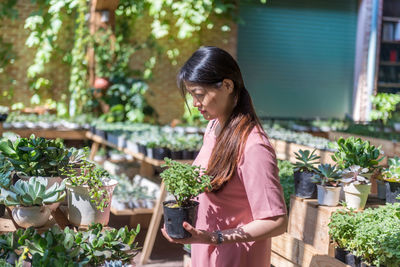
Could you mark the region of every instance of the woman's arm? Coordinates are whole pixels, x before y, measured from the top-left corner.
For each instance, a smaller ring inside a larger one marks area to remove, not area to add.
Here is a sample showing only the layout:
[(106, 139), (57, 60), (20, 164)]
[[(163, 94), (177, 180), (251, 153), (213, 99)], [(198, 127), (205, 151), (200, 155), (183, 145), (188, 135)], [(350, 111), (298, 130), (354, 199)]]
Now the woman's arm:
[[(223, 242), (224, 243), (250, 242), (280, 235), (286, 231), (287, 225), (287, 215), (283, 215), (263, 220), (255, 220), (247, 224), (237, 228), (223, 230), (221, 231)], [(192, 234), (192, 238), (180, 239), (174, 239), (168, 236), (164, 228), (162, 232), (165, 238), (171, 242), (186, 244), (194, 243), (217, 244), (217, 233), (197, 229), (185, 222), (183, 226), (186, 230)]]

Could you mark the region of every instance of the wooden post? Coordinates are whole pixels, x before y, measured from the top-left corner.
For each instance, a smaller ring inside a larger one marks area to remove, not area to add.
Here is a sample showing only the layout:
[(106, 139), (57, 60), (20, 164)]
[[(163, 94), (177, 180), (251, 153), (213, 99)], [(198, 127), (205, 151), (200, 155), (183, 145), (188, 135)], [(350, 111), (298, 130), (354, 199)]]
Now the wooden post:
[(90, 153), (89, 159), (92, 161), (94, 160), (95, 155), (96, 155), (99, 148), (99, 143), (95, 142), (93, 142)]
[(147, 263), (152, 251), (159, 226), (163, 212), (163, 201), (165, 200), (166, 194), (165, 184), (162, 181), (160, 189), (160, 195), (158, 199), (154, 208), (154, 210), (150, 223), (149, 228), (147, 232), (145, 241), (142, 252), (140, 262), (142, 265)]

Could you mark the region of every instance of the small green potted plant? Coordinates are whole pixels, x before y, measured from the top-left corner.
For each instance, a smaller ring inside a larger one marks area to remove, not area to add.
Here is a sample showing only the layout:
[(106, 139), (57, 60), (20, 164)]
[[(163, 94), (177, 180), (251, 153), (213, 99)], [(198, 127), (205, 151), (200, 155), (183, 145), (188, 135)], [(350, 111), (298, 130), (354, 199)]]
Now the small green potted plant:
[(317, 198), (317, 188), (315, 184), (312, 179), (318, 172), (315, 166), (318, 164), (318, 160), (320, 157), (315, 154), (315, 150), (311, 152), (308, 150), (299, 150), (298, 153), (296, 151), (295, 154), (297, 161), (294, 165), (294, 172), (295, 192), (296, 196), (303, 198)]
[(205, 174), (203, 169), (198, 166), (192, 166), (188, 164), (179, 163), (168, 158), (164, 158), (166, 163), (161, 167), (168, 167), (160, 175), (165, 183), (166, 189), (169, 192), (174, 196), (175, 200), (167, 201), (163, 202), (164, 212), (164, 219), (166, 230), (169, 236), (173, 238), (186, 238), (192, 235), (184, 229), (182, 225), (184, 221), (185, 221), (192, 225), (195, 225), (197, 217), (197, 212), (199, 203), (192, 199), (207, 189), (211, 189), (211, 177)]
[(108, 224), (110, 212), (110, 205), (113, 191), (118, 183), (115, 179), (111, 179), (107, 171), (89, 161), (84, 161), (79, 170), (69, 168), (67, 169), (63, 169), (63, 173), (67, 178), (66, 186), (67, 188), (68, 210), (68, 218), (71, 223), (77, 226), (86, 226), (92, 223), (100, 223), (104, 225)]
[(392, 158), (388, 158), (388, 168), (385, 169), (382, 174), (384, 181), (385, 179), (386, 193), (386, 202), (392, 203), (399, 202), (400, 202), (397, 198), (400, 194), (400, 157), (396, 157)]
[(318, 204), (328, 206), (338, 206), (339, 202), (341, 187), (339, 186), (341, 175), (335, 167), (330, 164), (320, 164), (318, 167), (318, 173), (313, 178), (313, 182), (317, 184), (318, 196)]
[(380, 148), (371, 145), (369, 141), (364, 141), (360, 138), (350, 137), (346, 139), (340, 137), (335, 144), (337, 150), (331, 158), (337, 163), (338, 170), (342, 170), (344, 175), (342, 180), (344, 193), (347, 205), (355, 209), (363, 209), (367, 200), (369, 194), (371, 190), (371, 185), (370, 180), (373, 174), (377, 172), (380, 169), (379, 164), (383, 159)]
[(50, 214), (50, 208), (46, 205), (62, 201), (61, 200), (65, 197), (65, 183), (63, 182), (60, 184), (54, 183), (50, 188), (46, 189), (48, 181), (47, 179), (40, 177), (31, 177), (28, 181), (18, 180), (15, 184), (10, 186), (8, 189), (1, 188), (0, 202), (7, 206), (15, 206), (12, 211), (12, 215), (16, 223), (21, 227), (26, 228), (31, 226), (36, 227), (41, 227), (48, 221)]

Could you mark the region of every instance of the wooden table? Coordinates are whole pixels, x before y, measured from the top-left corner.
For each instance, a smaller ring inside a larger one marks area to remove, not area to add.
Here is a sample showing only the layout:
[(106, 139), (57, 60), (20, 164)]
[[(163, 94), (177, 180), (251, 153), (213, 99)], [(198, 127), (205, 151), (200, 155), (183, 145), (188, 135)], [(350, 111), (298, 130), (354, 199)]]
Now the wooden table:
[(53, 139), (58, 138), (69, 140), (83, 140), (87, 139), (86, 136), (87, 130), (81, 130), (59, 129), (56, 128), (52, 129), (30, 128), (3, 128), (3, 124), (0, 122), (0, 136), (5, 132), (12, 132), (17, 134), (21, 137), (26, 138), (33, 134), (37, 137), (41, 137), (49, 139)]

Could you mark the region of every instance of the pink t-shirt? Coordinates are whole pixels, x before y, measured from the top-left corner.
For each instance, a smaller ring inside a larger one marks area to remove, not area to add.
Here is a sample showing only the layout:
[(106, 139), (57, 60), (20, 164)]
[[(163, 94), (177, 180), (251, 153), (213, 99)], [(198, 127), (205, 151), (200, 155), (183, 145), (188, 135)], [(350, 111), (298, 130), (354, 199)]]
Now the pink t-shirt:
[[(211, 231), (236, 228), (257, 219), (265, 219), (276, 216), (283, 215), (287, 213), (283, 195), (283, 191), (279, 181), (278, 171), (275, 152), (267, 139), (259, 136), (258, 131), (255, 127), (248, 137), (243, 156), (238, 164), (237, 174), (225, 185), (223, 189), (215, 193), (204, 193), (199, 195), (197, 199), (200, 203), (198, 213), (196, 228)], [(269, 237), (268, 239), (253, 242), (224, 244), (220, 245), (192, 244), (192, 267), (261, 267), (270, 266), (271, 242)], [(216, 140), (214, 130), (218, 120), (209, 122), (204, 138), (204, 142), (199, 154), (193, 164), (201, 166), (206, 169)]]

